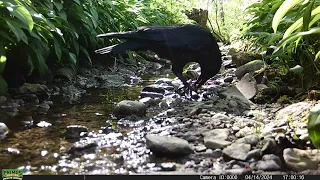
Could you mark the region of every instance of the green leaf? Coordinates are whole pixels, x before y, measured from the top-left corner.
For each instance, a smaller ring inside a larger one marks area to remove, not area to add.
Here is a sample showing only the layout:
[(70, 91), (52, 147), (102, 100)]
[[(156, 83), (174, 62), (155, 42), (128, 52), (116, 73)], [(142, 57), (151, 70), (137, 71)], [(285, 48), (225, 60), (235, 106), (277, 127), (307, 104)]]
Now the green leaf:
[(69, 59), (72, 64), (76, 64), (77, 62), (77, 58), (75, 54), (70, 52), (69, 53)]
[[(297, 29), (301, 27), (303, 22), (303, 18), (302, 17), (300, 18), (287, 29), (283, 36), (283, 39), (287, 38), (289, 35)], [(311, 12), (311, 15), (312, 17), (318, 14), (320, 14), (320, 6), (319, 6)]]
[(15, 21), (12, 19), (13, 20), (6, 19), (6, 23), (7, 23), (10, 29), (15, 35), (16, 36), (18, 43), (21, 39), (22, 40), (27, 44), (28, 44), (28, 40), (26, 35), (20, 27), (21, 27), (21, 24), (19, 22)]
[(274, 33), (276, 33), (278, 25), (279, 25), (282, 19), (289, 10), (297, 4), (301, 2), (303, 0), (285, 0), (281, 6), (279, 8), (274, 16), (272, 23), (272, 27), (274, 31)]
[(2, 74), (5, 68), (7, 58), (6, 57), (5, 49), (0, 43), (0, 76)]
[(79, 5), (80, 7), (81, 5), (81, 4), (79, 0), (72, 0)]
[(317, 28), (313, 28), (308, 31), (303, 32), (299, 32), (291, 34), (291, 35), (284, 39), (279, 42), (280, 46), (279, 44), (279, 49), (282, 45), (283, 46), (288, 43), (300, 37), (309, 35), (314, 34), (320, 34), (320, 27), (315, 27)]
[(54, 6), (56, 7), (59, 12), (63, 7), (63, 4), (59, 2), (53, 1)]
[(13, 43), (16, 43), (16, 40), (15, 40), (6, 32), (0, 30), (0, 36), (1, 36), (6, 39)]
[(90, 65), (92, 65), (92, 61), (88, 52), (84, 47), (80, 45), (80, 49), (82, 53), (83, 51), (83, 54), (87, 57), (87, 61), (88, 60)]
[(314, 2), (314, 0), (307, 6), (307, 8), (304, 13), (303, 18), (303, 26), (302, 31), (307, 31), (309, 29), (309, 25), (311, 17), (311, 13)]
[(320, 55), (320, 51), (319, 50), (315, 57), (314, 61), (317, 61), (318, 60)]
[(29, 12), (26, 8), (22, 6), (17, 6), (19, 7), (7, 7), (7, 8), (13, 16), (17, 17), (20, 20), (25, 23), (28, 27), (29, 32), (31, 32), (33, 28), (34, 24), (33, 20)]
[(313, 145), (318, 149), (320, 149), (320, 105), (318, 104), (310, 110), (310, 113), (308, 119), (308, 133)]
[(57, 56), (59, 61), (61, 60), (62, 54), (61, 48), (57, 40), (55, 38), (53, 39), (55, 52)]

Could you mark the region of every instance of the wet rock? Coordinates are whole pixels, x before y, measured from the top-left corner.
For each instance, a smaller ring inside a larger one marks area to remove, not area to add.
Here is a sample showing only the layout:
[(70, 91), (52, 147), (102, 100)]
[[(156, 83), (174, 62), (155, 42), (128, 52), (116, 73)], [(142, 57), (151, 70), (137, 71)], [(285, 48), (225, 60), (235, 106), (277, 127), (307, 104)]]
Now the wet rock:
[(286, 166), (290, 169), (296, 171), (303, 171), (309, 169), (318, 169), (318, 165), (320, 162), (319, 158), (320, 156), (320, 152), (317, 150), (302, 150), (294, 148), (285, 148), (283, 152), (283, 156)]
[(35, 125), (38, 125), (36, 126), (40, 127), (44, 128), (52, 126), (52, 124), (45, 121), (41, 121)]
[(165, 88), (164, 90), (163, 86), (155, 84), (147, 86), (142, 89), (142, 92), (151, 92), (158, 93), (163, 95), (165, 92)]
[(68, 125), (65, 133), (66, 138), (75, 139), (79, 138), (84, 135), (84, 134), (88, 132), (88, 128), (86, 126), (76, 125), (70, 125), (69, 127)]
[(86, 93), (86, 90), (78, 88), (73, 85), (68, 85), (70, 86), (65, 86), (61, 88), (62, 92), (63, 99), (62, 101), (63, 103), (74, 104), (78, 104), (80, 101), (80, 97), (81, 99), (82, 94)]
[(247, 73), (241, 79), (236, 85), (237, 89), (243, 94), (245, 98), (250, 100), (251, 99), (258, 93), (257, 83), (256, 81), (251, 74)]
[(221, 113), (218, 113), (212, 116), (213, 121), (218, 120), (226, 123), (231, 122), (231, 118), (230, 117), (226, 115)]
[[(238, 79), (242, 79), (245, 75), (246, 74), (248, 73), (252, 75), (258, 74), (263, 75), (263, 73), (265, 69), (265, 63), (261, 60), (256, 60), (248, 63), (237, 68), (237, 71), (236, 69), (235, 74)], [(257, 84), (260, 84), (262, 77), (258, 77), (260, 78), (255, 80), (257, 80)]]
[(263, 156), (261, 161), (259, 161), (255, 164), (255, 168), (259, 170), (268, 171), (281, 171), (283, 166), (280, 158), (277, 156), (273, 154), (267, 154)]
[(231, 76), (229, 76), (225, 78), (224, 81), (224, 82), (231, 83), (233, 81), (233, 77)]
[(46, 102), (44, 102), (40, 104), (39, 105), (37, 109), (39, 111), (37, 113), (39, 114), (46, 115), (50, 108), (50, 104), (49, 106), (50, 103)]
[(68, 151), (69, 154), (74, 154), (81, 153), (81, 151), (84, 151), (89, 150), (98, 146), (98, 145), (95, 141), (88, 139), (83, 139), (85, 140), (81, 140), (74, 143), (73, 144), (71, 147)]
[(175, 137), (158, 136), (152, 135), (148, 135), (146, 136), (146, 140), (147, 148), (149, 149), (153, 152), (159, 154), (164, 154), (171, 155), (182, 156), (187, 155), (192, 153), (193, 151), (190, 146), (189, 147), (188, 141)]
[(126, 117), (127, 116), (132, 115), (145, 116), (146, 114), (146, 106), (144, 103), (136, 101), (125, 100), (120, 102), (116, 105), (116, 106), (113, 112), (114, 115), (118, 118)]
[(206, 152), (202, 152), (193, 154), (191, 154), (187, 157), (191, 159), (194, 164), (196, 160), (197, 161), (208, 158), (218, 158), (222, 156), (222, 151), (217, 149), (217, 150), (212, 151), (211, 149), (207, 149), (207, 151)]
[(274, 161), (270, 160), (265, 161), (261, 160), (260, 162), (259, 160), (255, 166), (256, 169), (264, 171), (281, 171), (281, 167)]
[(206, 151), (207, 147), (206, 149), (206, 146), (202, 145), (197, 145), (199, 146), (196, 146), (194, 150), (197, 152), (202, 152)]
[(272, 154), (270, 153), (278, 154), (278, 151), (274, 151), (278, 149), (279, 150), (281, 150), (278, 146), (276, 142), (273, 138), (267, 138), (265, 139), (260, 143), (262, 143), (262, 147), (261, 149), (264, 154)]
[(154, 92), (141, 92), (140, 97), (142, 98), (149, 97), (154, 99), (157, 98), (162, 99), (164, 97), (163, 94)]
[(176, 169), (176, 164), (174, 163), (161, 163), (161, 165), (160, 166), (162, 171), (175, 171)]
[(191, 108), (193, 109), (189, 110), (188, 115), (187, 117), (191, 117), (195, 115), (197, 115), (201, 113), (202, 109), (201, 107), (194, 107), (196, 108)]
[(230, 175), (244, 175), (251, 174), (251, 170), (243, 168), (239, 168), (235, 169), (229, 169), (225, 170), (225, 172), (223, 173)]
[(23, 86), (19, 87), (18, 92), (20, 94), (47, 94), (48, 92), (48, 87), (46, 85), (36, 84), (24, 83)]
[[(236, 100), (237, 103), (241, 105), (245, 105), (249, 107), (248, 108), (251, 106), (249, 105), (253, 103), (247, 99), (235, 85), (233, 85), (229, 87), (225, 90), (220, 93), (222, 95), (226, 97), (226, 99), (231, 99)], [(245, 106), (244, 108), (246, 108)]]
[(231, 142), (229, 141), (222, 140), (218, 139), (206, 138), (205, 136), (204, 141), (204, 143), (207, 148), (215, 150), (213, 149), (222, 149), (227, 146), (231, 144)]
[(241, 138), (239, 137), (244, 137), (248, 135), (255, 134), (254, 132), (254, 128), (252, 127), (245, 126), (245, 127), (239, 130), (235, 135), (236, 137)]
[(8, 154), (17, 155), (19, 155), (21, 153), (19, 149), (13, 148), (7, 148), (6, 150)]
[(107, 75), (102, 75), (97, 77), (99, 83), (100, 81), (101, 83), (100, 88), (105, 88), (116, 87), (120, 87), (124, 86), (125, 82), (125, 80), (123, 76), (115, 74), (105, 74)]
[(235, 141), (235, 143), (239, 143), (250, 144), (250, 145), (255, 146), (260, 140), (259, 136), (252, 134), (254, 135), (249, 135), (239, 139)]
[(247, 144), (244, 144), (234, 143), (230, 145), (223, 149), (223, 154), (228, 157), (233, 159), (240, 160), (244, 161), (248, 152), (251, 150), (251, 145)]
[(205, 137), (204, 138), (212, 139), (221, 140), (227, 140), (230, 134), (230, 130), (228, 129), (215, 129), (205, 132), (204, 132), (201, 134)]
[(141, 99), (138, 101), (143, 103), (148, 107), (154, 106), (158, 104), (161, 100), (159, 99), (154, 99), (150, 97), (146, 97)]
[(14, 98), (16, 98), (21, 99), (26, 102), (31, 103), (39, 103), (39, 100), (37, 95), (33, 94), (22, 94), (24, 95), (19, 95)]
[(6, 126), (7, 125), (1, 122), (0, 123), (0, 139), (4, 139), (7, 134), (8, 134), (9, 130), (10, 129)]
[(255, 160), (261, 159), (262, 155), (262, 151), (259, 149), (255, 149), (250, 151), (249, 151), (246, 156), (246, 158), (245, 156), (246, 161)]
[(0, 96), (0, 105), (7, 101), (7, 98), (4, 96)]
[(280, 110), (276, 113), (276, 118), (275, 116), (277, 126), (283, 126), (290, 122), (290, 127), (295, 129), (300, 128), (301, 124), (304, 120), (304, 118), (308, 116), (309, 113), (312, 106), (312, 104), (307, 102), (300, 102), (288, 106)]

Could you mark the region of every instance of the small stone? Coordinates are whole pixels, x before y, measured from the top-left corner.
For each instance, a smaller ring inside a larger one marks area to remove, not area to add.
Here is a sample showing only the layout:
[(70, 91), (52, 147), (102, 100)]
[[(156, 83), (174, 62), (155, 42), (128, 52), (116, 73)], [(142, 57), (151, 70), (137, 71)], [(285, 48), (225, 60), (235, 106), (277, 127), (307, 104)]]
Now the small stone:
[(174, 163), (161, 163), (161, 165), (160, 166), (162, 171), (175, 171), (176, 169), (176, 164)]
[(240, 169), (231, 169), (225, 170), (225, 173), (231, 175), (244, 175), (251, 174), (251, 171), (248, 169), (242, 168), (238, 168)]
[(255, 135), (250, 135), (246, 136), (242, 138), (235, 141), (235, 143), (242, 143), (249, 144), (253, 146), (255, 146), (260, 140), (259, 136)]
[(131, 115), (145, 116), (146, 114), (146, 106), (145, 104), (141, 102), (135, 101), (124, 100), (124, 101), (119, 102), (116, 106), (113, 112), (113, 114), (118, 118), (122, 118)]
[(0, 123), (0, 139), (6, 138), (4, 137), (8, 134), (9, 130), (10, 129), (6, 126), (7, 125), (1, 122)]
[(244, 144), (234, 143), (230, 145), (223, 149), (223, 154), (230, 158), (244, 161), (248, 152), (250, 151), (251, 147), (251, 145), (249, 144)]
[(83, 140), (79, 141), (78, 141), (74, 143), (68, 151), (69, 154), (78, 153), (80, 153), (82, 151), (97, 147), (99, 145), (94, 141), (86, 139)]
[(254, 128), (252, 127), (245, 126), (245, 127), (239, 130), (235, 135), (235, 136), (239, 138), (244, 137), (248, 135), (254, 134)]
[(222, 149), (227, 146), (231, 144), (231, 142), (230, 141), (220, 140), (218, 139), (204, 138), (204, 143), (207, 148), (215, 150), (213, 149)]
[(261, 158), (262, 156), (262, 151), (259, 149), (255, 149), (250, 151), (249, 151), (246, 156), (245, 159), (248, 161), (252, 159), (257, 160)]
[(88, 132), (88, 128), (86, 126), (76, 125), (69, 125), (71, 126), (67, 126), (67, 129), (65, 133), (66, 138), (78, 138), (82, 137), (79, 135), (82, 133), (86, 133)]
[(198, 152), (202, 152), (206, 151), (207, 147), (204, 145), (199, 145), (195, 147), (195, 151)]
[(173, 155), (179, 155), (181, 156), (191, 154), (193, 151), (187, 141), (183, 139), (175, 137), (160, 136), (152, 135), (147, 135), (146, 138), (146, 144), (148, 149), (155, 153)]
[(228, 129), (215, 129), (208, 131), (201, 134), (206, 138), (211, 139), (223, 140), (227, 140), (230, 134), (230, 130)]

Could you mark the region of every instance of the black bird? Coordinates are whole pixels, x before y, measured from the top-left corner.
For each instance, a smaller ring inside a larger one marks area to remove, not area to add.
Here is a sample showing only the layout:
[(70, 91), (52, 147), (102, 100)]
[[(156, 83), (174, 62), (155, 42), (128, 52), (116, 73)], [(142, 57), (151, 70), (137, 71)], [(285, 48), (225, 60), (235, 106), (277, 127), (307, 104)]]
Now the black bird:
[[(158, 26), (140, 27), (135, 31), (101, 34), (96, 37), (100, 37), (125, 39), (125, 42), (106, 47), (95, 51), (96, 53), (103, 54), (113, 52), (118, 53), (129, 50), (132, 51), (144, 51), (148, 50), (152, 51), (162, 58), (170, 60), (172, 64), (172, 71), (183, 83), (185, 88), (189, 90), (196, 90), (201, 86), (209, 79), (218, 73), (221, 67), (222, 62), (221, 59), (221, 54), (217, 42), (213, 36), (208, 30), (196, 25), (191, 25), (166, 26)], [(201, 68), (201, 74), (195, 83), (191, 86), (187, 82), (185, 78), (182, 74), (184, 66), (190, 62), (198, 62)]]

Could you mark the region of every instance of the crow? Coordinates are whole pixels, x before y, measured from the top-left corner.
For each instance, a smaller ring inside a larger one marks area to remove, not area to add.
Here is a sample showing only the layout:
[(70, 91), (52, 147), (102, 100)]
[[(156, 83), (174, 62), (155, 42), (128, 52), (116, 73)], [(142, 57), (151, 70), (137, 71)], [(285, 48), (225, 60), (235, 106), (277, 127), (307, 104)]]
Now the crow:
[[(111, 53), (109, 52), (120, 53), (126, 51), (144, 51), (149, 50), (157, 54), (161, 58), (170, 60), (172, 64), (172, 72), (181, 80), (184, 85), (184, 89), (190, 92), (195, 91), (205, 83), (209, 79), (218, 73), (221, 67), (222, 62), (221, 59), (221, 54), (217, 42), (211, 33), (206, 29), (196, 25), (186, 24), (185, 25), (165, 26), (149, 26), (139, 27), (136, 31), (119, 32), (115, 32), (97, 35), (98, 38), (112, 38), (123, 39), (127, 41), (96, 50), (95, 52), (100, 54)], [(199, 77), (193, 85), (190, 85), (182, 74), (184, 66), (190, 62), (195, 62), (199, 64), (201, 69), (201, 73)]]

